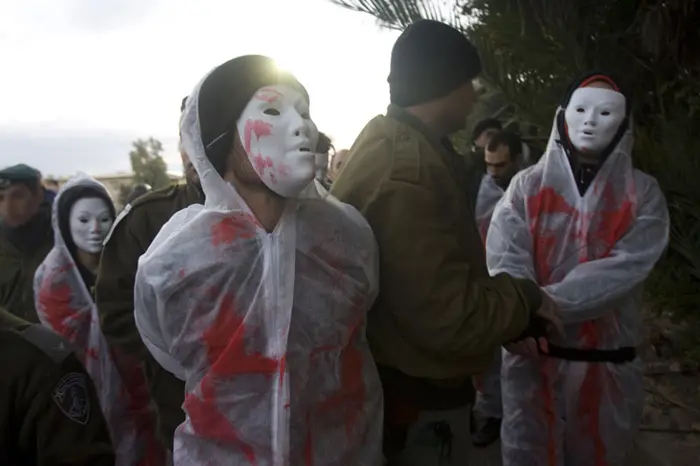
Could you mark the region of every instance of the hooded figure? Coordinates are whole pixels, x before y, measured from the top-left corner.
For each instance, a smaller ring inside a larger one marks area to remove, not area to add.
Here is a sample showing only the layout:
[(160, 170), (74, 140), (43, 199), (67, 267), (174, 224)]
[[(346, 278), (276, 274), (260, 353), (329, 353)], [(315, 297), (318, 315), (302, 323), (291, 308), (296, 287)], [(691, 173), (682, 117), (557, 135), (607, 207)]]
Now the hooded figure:
[(78, 357), (93, 380), (105, 418), (108, 424), (116, 455), (116, 464), (127, 466), (149, 463), (140, 463), (144, 447), (137, 438), (134, 424), (127, 411), (130, 401), (127, 396), (123, 382), (115, 367), (100, 328), (97, 310), (90, 291), (94, 283), (94, 268), (98, 263), (103, 241), (114, 221), (115, 215), (114, 206), (104, 186), (86, 175), (78, 175), (64, 184), (57, 195), (52, 210), (55, 245), (36, 271), (34, 285), (36, 309), (41, 323), (73, 344)]
[[(135, 292), (135, 319), (142, 338), (158, 363), (186, 382), (184, 409), (187, 420), (175, 432), (174, 459), (175, 465), (300, 465), (381, 464), (382, 396), (378, 376), (365, 336), (365, 316), (377, 293), (377, 251), (370, 228), (356, 210), (321, 191), (314, 179), (317, 130), (309, 116), (307, 91), (291, 76), (277, 70), (270, 58), (246, 55), (222, 64), (205, 77), (192, 92), (181, 120), (182, 143), (198, 173), (207, 201), (180, 211), (167, 222), (139, 262)], [(226, 182), (230, 172), (227, 165), (242, 152), (258, 183), (283, 199), (284, 211), (274, 228), (263, 227), (264, 219), (257, 217), (232, 182)]]
[(557, 111), (547, 150), (537, 164), (516, 175), (493, 215), (486, 246), (490, 274), (504, 272), (535, 280), (560, 308), (565, 326), (565, 336), (549, 340), (549, 357), (530, 358), (503, 352), (503, 424), (501, 432), (504, 466), (534, 466), (623, 465), (642, 415), (643, 379), (635, 349), (641, 342), (642, 285), (668, 243), (669, 216), (665, 200), (655, 179), (632, 167), (633, 130), (629, 115), (629, 103), (612, 78), (596, 72), (574, 83)]

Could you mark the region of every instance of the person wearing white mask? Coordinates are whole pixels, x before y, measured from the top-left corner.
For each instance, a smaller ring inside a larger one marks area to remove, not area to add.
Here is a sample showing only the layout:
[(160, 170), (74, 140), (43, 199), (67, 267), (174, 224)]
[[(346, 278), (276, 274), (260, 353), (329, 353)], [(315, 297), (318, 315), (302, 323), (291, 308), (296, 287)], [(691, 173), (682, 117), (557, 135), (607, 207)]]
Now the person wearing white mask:
[(665, 199), (655, 179), (632, 167), (633, 128), (629, 112), (630, 103), (613, 78), (601, 73), (592, 73), (573, 83), (557, 111), (547, 150), (537, 164), (517, 174), (494, 212), (486, 243), (489, 273), (505, 273), (535, 280), (560, 308), (565, 327), (564, 337), (548, 336), (544, 325), (505, 347), (502, 374), (504, 414), (501, 434), (504, 466), (566, 466), (623, 465), (633, 445), (633, 438), (640, 422), (643, 403), (643, 378), (636, 348), (641, 342), (641, 305), (643, 284), (668, 243), (669, 215)]
[(55, 245), (36, 271), (34, 283), (35, 305), (41, 323), (71, 343), (75, 349), (77, 357), (85, 367), (95, 386), (102, 411), (108, 424), (115, 451), (116, 464), (125, 466), (137, 464), (145, 453), (143, 443), (138, 440), (134, 423), (127, 411), (129, 400), (124, 394), (124, 384), (114, 364), (99, 325), (99, 318), (92, 294), (103, 242), (115, 219), (115, 207), (104, 186), (86, 175), (78, 175), (64, 184), (55, 198), (52, 217)]
[(310, 116), (308, 93), (294, 77), (279, 70), (269, 57), (250, 55), (232, 59), (207, 74), (190, 95), (181, 123), (182, 144), (199, 176), (206, 199), (204, 205), (193, 205), (177, 213), (167, 222), (139, 262), (135, 291), (135, 321), (150, 354), (166, 369), (186, 382), (183, 408), (187, 417), (175, 432), (173, 459), (174, 465), (298, 465), (381, 465), (382, 395), (378, 374), (365, 335), (366, 313), (378, 292), (377, 253), (372, 230), (356, 210), (336, 200), (315, 183), (318, 131)]

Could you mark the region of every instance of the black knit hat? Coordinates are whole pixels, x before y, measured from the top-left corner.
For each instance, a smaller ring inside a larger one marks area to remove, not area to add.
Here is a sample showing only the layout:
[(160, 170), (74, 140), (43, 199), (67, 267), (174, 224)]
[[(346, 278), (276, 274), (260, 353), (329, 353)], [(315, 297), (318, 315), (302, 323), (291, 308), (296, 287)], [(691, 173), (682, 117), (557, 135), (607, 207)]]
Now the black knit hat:
[(270, 58), (258, 55), (247, 55), (230, 60), (216, 68), (203, 82), (199, 91), (198, 110), (202, 141), (208, 158), (217, 172), (223, 176), (226, 159), (231, 150), (238, 118), (256, 92), (262, 87), (280, 84), (287, 84), (298, 89), (308, 102), (308, 94), (302, 85), (290, 74), (279, 70), (274, 61)]
[(465, 83), (474, 79), (481, 72), (481, 65), (477, 50), (460, 31), (443, 23), (430, 20), (419, 20), (404, 30), (394, 45), (391, 58), (391, 68), (389, 78), (391, 103), (403, 107), (415, 105), (445, 96)]

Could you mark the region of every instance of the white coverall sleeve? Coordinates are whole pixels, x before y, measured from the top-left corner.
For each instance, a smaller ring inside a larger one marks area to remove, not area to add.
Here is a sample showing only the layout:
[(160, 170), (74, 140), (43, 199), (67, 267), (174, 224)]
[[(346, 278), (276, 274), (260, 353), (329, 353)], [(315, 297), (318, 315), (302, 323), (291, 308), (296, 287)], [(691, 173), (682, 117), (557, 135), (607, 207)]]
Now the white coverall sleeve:
[(561, 282), (546, 286), (542, 289), (549, 294), (562, 310), (562, 317), (565, 323), (573, 323), (596, 319), (613, 310), (615, 302), (627, 294), (646, 279), (668, 244), (670, 223), (669, 213), (665, 199), (655, 179), (647, 178), (646, 188), (642, 192), (639, 210), (630, 229), (614, 246), (608, 257), (580, 264), (570, 271)]
[(525, 219), (525, 203), (520, 190), (523, 171), (512, 180), (511, 185), (494, 209), (486, 239), (486, 249), (487, 265), (490, 275), (494, 276), (500, 273), (506, 273), (514, 277), (536, 281), (536, 276), (534, 267), (531, 234)]

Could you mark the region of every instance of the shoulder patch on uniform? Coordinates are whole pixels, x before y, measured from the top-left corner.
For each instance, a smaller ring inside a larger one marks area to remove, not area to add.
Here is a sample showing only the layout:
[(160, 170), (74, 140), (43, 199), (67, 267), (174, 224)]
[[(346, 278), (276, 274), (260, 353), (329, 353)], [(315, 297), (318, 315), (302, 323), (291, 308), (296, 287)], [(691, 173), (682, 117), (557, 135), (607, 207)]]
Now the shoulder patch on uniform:
[(65, 375), (56, 385), (52, 391), (52, 398), (64, 415), (75, 422), (84, 425), (90, 420), (91, 408), (87, 385), (88, 381), (84, 374), (73, 372)]
[(21, 336), (27, 341), (44, 352), (48, 356), (56, 363), (60, 363), (73, 353), (73, 347), (64, 339), (49, 329), (39, 324), (34, 324), (21, 332)]
[(115, 219), (110, 230), (109, 231), (103, 242), (103, 247), (105, 246), (111, 237), (117, 226), (124, 217), (130, 212), (132, 208), (132, 204), (127, 204)]

